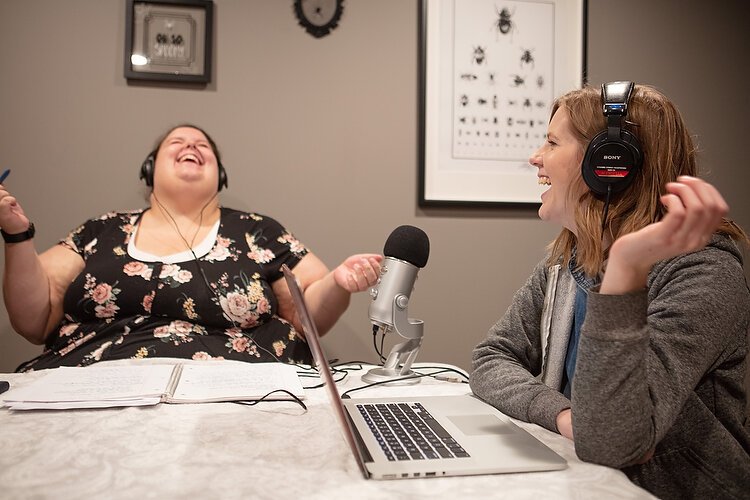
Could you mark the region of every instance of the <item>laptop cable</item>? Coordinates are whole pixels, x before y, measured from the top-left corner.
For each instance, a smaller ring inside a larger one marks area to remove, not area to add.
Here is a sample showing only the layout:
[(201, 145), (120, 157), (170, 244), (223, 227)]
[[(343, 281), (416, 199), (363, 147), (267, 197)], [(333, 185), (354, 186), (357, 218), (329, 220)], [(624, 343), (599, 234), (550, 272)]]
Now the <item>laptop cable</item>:
[(295, 395), (289, 391), (285, 389), (278, 389), (273, 391), (272, 391), (259, 398), (254, 400), (240, 401), (232, 401), (233, 403), (242, 405), (253, 406), (261, 402), (277, 402), (288, 401), (285, 399), (265, 399), (273, 394), (278, 393), (284, 393), (288, 395), (293, 399), (295, 403), (302, 407), (307, 412), (307, 406)]

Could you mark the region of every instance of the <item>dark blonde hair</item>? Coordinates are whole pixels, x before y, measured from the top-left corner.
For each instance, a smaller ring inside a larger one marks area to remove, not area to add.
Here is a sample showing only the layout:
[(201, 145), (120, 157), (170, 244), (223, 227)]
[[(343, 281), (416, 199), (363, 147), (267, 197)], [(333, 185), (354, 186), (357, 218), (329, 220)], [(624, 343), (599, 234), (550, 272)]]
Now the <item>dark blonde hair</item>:
[[(550, 245), (550, 263), (569, 260), (575, 246), (577, 267), (590, 276), (597, 276), (607, 255), (603, 240), (611, 242), (621, 236), (638, 230), (662, 218), (667, 212), (660, 200), (666, 183), (676, 180), (681, 175), (698, 176), (695, 145), (676, 106), (661, 92), (649, 85), (636, 85), (628, 106), (628, 114), (623, 128), (634, 134), (640, 141), (643, 154), (643, 164), (630, 187), (623, 192), (613, 195), (610, 203), (607, 224), (602, 235), (602, 223), (604, 200), (591, 192), (579, 174), (570, 188), (572, 192), (584, 192), (577, 201), (574, 215), (578, 236), (565, 228)], [(553, 103), (551, 117), (563, 106), (569, 115), (572, 131), (581, 144), (582, 152), (593, 137), (607, 126), (603, 113), (600, 90), (588, 87), (568, 92)], [(739, 241), (747, 242), (747, 237), (741, 228), (725, 218), (717, 231)]]

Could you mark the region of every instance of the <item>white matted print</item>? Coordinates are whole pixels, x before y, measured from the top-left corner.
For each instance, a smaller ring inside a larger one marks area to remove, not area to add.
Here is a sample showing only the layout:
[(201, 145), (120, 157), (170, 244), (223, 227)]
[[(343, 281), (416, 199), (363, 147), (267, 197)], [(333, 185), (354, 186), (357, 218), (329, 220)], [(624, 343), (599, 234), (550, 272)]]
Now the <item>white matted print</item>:
[(551, 103), (555, 97), (582, 84), (585, 67), (585, 0), (422, 0), (420, 15), (421, 99), (420, 204), (424, 206), (452, 204), (538, 203), (541, 191), (536, 180), (536, 170), (526, 162), (531, 153), (544, 141)]

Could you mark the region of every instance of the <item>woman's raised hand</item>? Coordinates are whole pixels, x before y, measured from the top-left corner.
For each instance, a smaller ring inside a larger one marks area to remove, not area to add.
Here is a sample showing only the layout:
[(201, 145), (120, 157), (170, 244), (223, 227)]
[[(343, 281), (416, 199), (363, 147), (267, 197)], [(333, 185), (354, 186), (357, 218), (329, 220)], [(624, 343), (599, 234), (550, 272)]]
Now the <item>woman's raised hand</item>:
[(6, 233), (13, 234), (20, 233), (28, 229), (30, 222), (26, 216), (22, 208), (15, 198), (8, 192), (4, 185), (0, 185), (0, 226)]
[(668, 211), (664, 218), (641, 229), (618, 238), (612, 245), (603, 283), (601, 289), (601, 293), (627, 293), (645, 287), (648, 273), (656, 262), (682, 254), (698, 250), (707, 245), (729, 209), (728, 205), (715, 187), (700, 179), (682, 175), (677, 181), (666, 184), (666, 193), (660, 198)]
[(363, 291), (376, 284), (380, 273), (380, 267), (383, 257), (377, 254), (357, 254), (349, 257), (342, 262), (334, 271), (334, 278), (338, 286), (351, 293)]

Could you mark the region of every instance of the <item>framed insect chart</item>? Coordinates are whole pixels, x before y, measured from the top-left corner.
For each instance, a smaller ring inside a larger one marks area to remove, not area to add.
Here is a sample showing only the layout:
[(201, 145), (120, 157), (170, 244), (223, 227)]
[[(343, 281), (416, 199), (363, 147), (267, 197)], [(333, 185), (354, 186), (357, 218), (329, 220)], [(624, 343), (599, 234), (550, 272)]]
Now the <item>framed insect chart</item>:
[(541, 186), (537, 183), (536, 168), (529, 165), (528, 158), (545, 140), (551, 105), (556, 97), (583, 84), (585, 72), (586, 0), (421, 0), (419, 44), (420, 68), (420, 137), (419, 206), (515, 204), (540, 203)]

